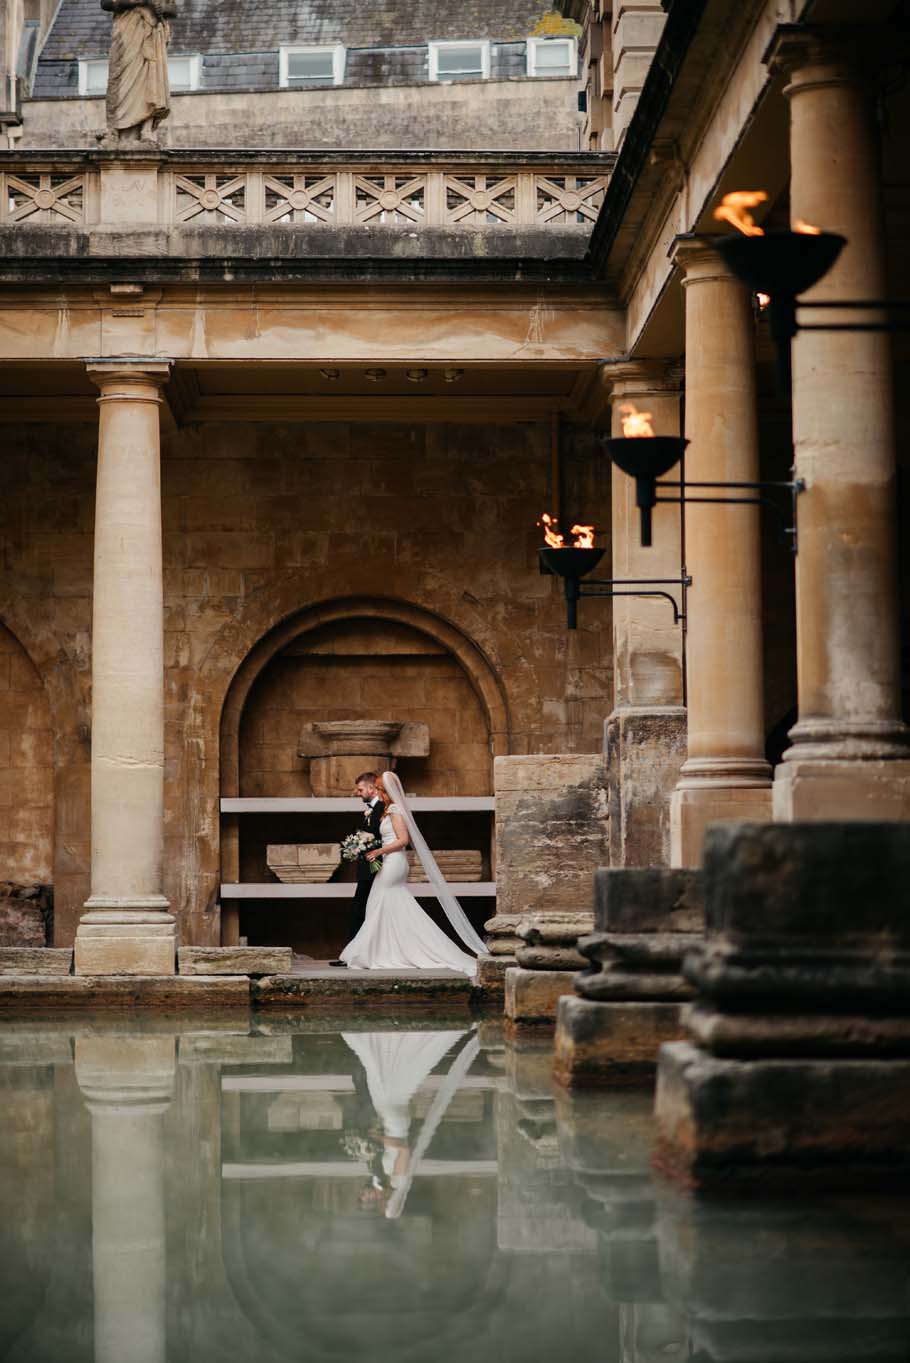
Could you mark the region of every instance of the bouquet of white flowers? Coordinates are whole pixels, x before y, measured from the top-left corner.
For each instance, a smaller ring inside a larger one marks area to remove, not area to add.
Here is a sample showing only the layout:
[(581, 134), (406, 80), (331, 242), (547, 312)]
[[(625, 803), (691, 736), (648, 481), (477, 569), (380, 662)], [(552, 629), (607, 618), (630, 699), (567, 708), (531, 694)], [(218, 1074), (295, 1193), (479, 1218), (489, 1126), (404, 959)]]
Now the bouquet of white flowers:
[[(381, 840), (364, 828), (349, 835), (341, 842), (341, 854), (343, 859), (347, 861), (355, 861), (369, 851), (382, 846)], [(381, 868), (381, 858), (376, 858), (368, 863), (372, 874), (378, 873)]]

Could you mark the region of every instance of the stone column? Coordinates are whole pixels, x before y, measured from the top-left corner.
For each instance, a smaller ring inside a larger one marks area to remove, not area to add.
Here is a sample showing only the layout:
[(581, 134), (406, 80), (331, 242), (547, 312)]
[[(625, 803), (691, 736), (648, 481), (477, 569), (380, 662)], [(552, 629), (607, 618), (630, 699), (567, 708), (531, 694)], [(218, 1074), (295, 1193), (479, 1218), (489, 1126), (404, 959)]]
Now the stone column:
[(166, 1242), (165, 1238), (164, 1117), (171, 1102), (175, 1078), (175, 1038), (78, 1037), (74, 1067), (92, 1119), (92, 1194), (95, 1363), (166, 1363)]
[[(612, 601), (614, 654), (614, 707), (606, 726), (610, 789), (610, 861), (613, 866), (668, 865), (670, 856), (669, 801), (685, 754), (686, 732), (683, 673), (683, 635), (668, 602), (659, 598), (617, 597)], [(679, 578), (683, 563), (680, 507), (667, 504), (654, 508), (654, 547), (642, 549), (634, 481), (614, 466), (612, 482), (612, 576), (616, 578)], [(603, 379), (610, 384), (613, 435), (622, 436), (622, 410), (627, 404), (650, 414), (656, 435), (680, 435), (681, 375), (675, 366), (644, 360), (607, 366)], [(669, 586), (669, 590), (681, 605), (680, 591)]]
[[(712, 821), (734, 819), (768, 820), (771, 816), (771, 771), (764, 757), (760, 549), (759, 510), (756, 506), (694, 503), (685, 507), (686, 558), (693, 581), (688, 600), (687, 661), (688, 756), (671, 802), (671, 862), (676, 866), (700, 865), (705, 829)], [(759, 479), (753, 321), (748, 292), (727, 270), (707, 240), (678, 240), (674, 257), (684, 272), (686, 311), (686, 478), (691, 481), (738, 482)], [(722, 489), (700, 495), (725, 496)]]
[[(808, 485), (799, 502), (799, 551), (797, 567), (798, 723), (774, 785), (775, 819), (910, 819), (910, 733), (901, 721), (899, 639), (895, 545), (896, 463), (890, 343), (886, 334), (800, 332), (793, 346), (793, 417), (796, 470)], [(797, 219), (846, 236), (847, 244), (833, 269), (807, 296), (815, 300), (874, 300), (886, 297), (880, 157), (874, 91), (862, 68), (863, 45), (809, 32), (777, 42), (774, 59), (788, 68), (791, 123), (791, 213)], [(800, 319), (808, 323), (878, 321), (881, 314), (804, 310)]]
[(95, 529), (93, 609), (92, 786), (92, 889), (76, 937), (75, 964), (76, 974), (159, 975), (174, 974), (176, 933), (162, 884), (164, 784), (163, 607), (159, 413), (161, 387), (169, 371), (168, 363), (111, 361), (89, 365), (89, 373), (101, 390)]

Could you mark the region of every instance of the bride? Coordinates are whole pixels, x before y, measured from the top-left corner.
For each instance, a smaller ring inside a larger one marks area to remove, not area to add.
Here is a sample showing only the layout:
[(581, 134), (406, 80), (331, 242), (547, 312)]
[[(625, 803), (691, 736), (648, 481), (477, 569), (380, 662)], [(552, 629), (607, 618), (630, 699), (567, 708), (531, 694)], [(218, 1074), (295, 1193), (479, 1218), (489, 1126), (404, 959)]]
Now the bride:
[(428, 846), (418, 830), (397, 775), (386, 771), (375, 783), (386, 809), (380, 827), (381, 847), (366, 854), (369, 861), (382, 856), (383, 866), (374, 879), (362, 928), (339, 955), (349, 968), (372, 969), (448, 969), (474, 977), (478, 966), (474, 956), (459, 948), (427, 915), (407, 888), (409, 868), (406, 853), (409, 844), (414, 848), (431, 885), (460, 941), (473, 953), (484, 953), (485, 945), (471, 925), (460, 904), (447, 885)]

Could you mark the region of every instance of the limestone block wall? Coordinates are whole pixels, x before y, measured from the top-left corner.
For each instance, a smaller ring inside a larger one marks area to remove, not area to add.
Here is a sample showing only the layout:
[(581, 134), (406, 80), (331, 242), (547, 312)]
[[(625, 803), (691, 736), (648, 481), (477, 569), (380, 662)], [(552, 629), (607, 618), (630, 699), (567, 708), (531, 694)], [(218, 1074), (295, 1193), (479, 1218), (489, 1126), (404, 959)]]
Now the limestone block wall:
[(0, 880), (22, 885), (51, 882), (53, 877), (53, 739), (48, 698), (41, 677), (20, 643), (9, 630), (0, 625)]
[[(538, 573), (536, 519), (551, 499), (551, 433), (549, 424), (256, 423), (198, 424), (164, 431), (162, 461), (165, 574), (165, 683), (166, 729), (165, 889), (178, 916), (182, 941), (206, 944), (219, 941), (221, 715), (233, 678), (261, 640), (326, 602), (344, 619), (349, 601), (360, 603), (353, 614), (411, 611), (473, 648), (503, 697), (505, 724), (499, 751), (521, 753), (597, 751), (612, 698), (609, 611), (601, 602), (585, 613), (578, 631), (568, 635), (559, 583)], [(88, 766), (90, 729), (92, 545), (97, 426), (82, 424), (5, 427), (0, 465), (7, 497), (4, 558), (0, 570), (0, 615), (32, 658), (47, 695), (50, 718), (35, 729), (53, 734), (55, 813), (44, 795), (45, 833), (26, 840), (40, 861), (28, 878), (54, 881), (57, 942), (70, 944), (88, 889), (90, 837)], [(488, 717), (459, 664), (430, 653), (406, 704), (436, 714), (439, 768), (413, 769), (414, 782), (481, 785), (480, 750)], [(579, 444), (565, 461), (565, 503), (609, 525), (609, 472)], [(368, 679), (354, 662), (347, 684), (361, 688), (341, 703), (324, 681), (316, 708), (357, 710)], [(285, 773), (253, 756), (270, 780), (303, 777), (302, 760)]]
[[(175, 94), (166, 134), (172, 147), (301, 147), (311, 150), (423, 150), (446, 149), (470, 150), (575, 151), (579, 148), (575, 82), (570, 78), (527, 79), (414, 86)], [(104, 129), (104, 99), (65, 99), (26, 100), (21, 148), (96, 147), (96, 133)]]

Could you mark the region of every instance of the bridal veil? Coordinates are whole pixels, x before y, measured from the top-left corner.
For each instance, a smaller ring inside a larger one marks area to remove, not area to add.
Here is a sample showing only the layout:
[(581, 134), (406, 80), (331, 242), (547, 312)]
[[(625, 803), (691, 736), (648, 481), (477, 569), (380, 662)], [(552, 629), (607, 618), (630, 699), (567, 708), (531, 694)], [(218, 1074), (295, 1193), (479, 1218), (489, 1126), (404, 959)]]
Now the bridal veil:
[(456, 897), (452, 892), (443, 876), (433, 855), (418, 828), (399, 779), (394, 772), (387, 771), (382, 774), (383, 784), (404, 818), (410, 841), (431, 886), (437, 896), (449, 922), (464, 945), (475, 954), (485, 954), (486, 944), (474, 929)]

